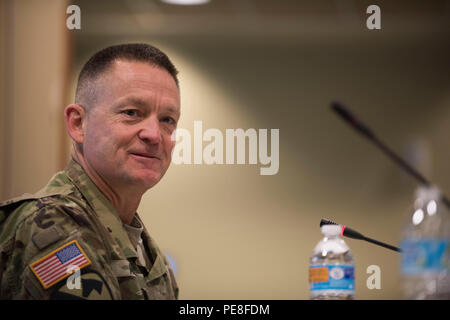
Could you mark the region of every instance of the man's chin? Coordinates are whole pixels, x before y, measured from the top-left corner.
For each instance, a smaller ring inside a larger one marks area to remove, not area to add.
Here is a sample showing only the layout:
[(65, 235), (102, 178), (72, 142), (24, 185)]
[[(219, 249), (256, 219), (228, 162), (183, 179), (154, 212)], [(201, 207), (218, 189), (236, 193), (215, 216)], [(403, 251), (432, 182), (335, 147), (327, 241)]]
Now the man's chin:
[(142, 188), (146, 189), (146, 190), (151, 188), (158, 183), (161, 179), (161, 174), (157, 173), (150, 173), (143, 175), (138, 175), (140, 176), (136, 177), (135, 182), (136, 183), (142, 186)]

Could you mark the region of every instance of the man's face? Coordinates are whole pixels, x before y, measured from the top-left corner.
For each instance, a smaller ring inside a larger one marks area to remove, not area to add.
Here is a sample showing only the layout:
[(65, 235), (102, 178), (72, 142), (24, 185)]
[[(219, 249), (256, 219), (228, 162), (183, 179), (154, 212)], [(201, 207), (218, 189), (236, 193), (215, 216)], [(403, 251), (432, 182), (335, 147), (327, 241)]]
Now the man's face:
[(149, 189), (157, 183), (165, 173), (171, 161), (171, 152), (175, 143), (170, 137), (176, 127), (180, 114), (180, 100), (178, 88), (173, 78), (166, 70), (141, 62), (136, 62), (117, 60), (111, 68), (95, 82), (99, 89), (97, 94), (96, 105), (92, 106), (83, 125), (85, 134), (83, 144), (84, 157), (90, 167), (108, 184), (112, 187), (126, 187), (144, 189)]

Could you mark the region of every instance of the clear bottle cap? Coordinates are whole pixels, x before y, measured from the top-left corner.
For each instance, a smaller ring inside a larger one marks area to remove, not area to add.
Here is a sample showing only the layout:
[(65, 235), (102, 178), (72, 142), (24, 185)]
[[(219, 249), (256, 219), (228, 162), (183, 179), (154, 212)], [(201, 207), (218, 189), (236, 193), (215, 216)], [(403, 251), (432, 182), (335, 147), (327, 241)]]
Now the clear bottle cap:
[(441, 196), (441, 192), (439, 188), (433, 186), (431, 187), (426, 187), (422, 186), (417, 188), (415, 193), (416, 197), (417, 198), (421, 198), (425, 200), (426, 201), (435, 200), (439, 200), (440, 196)]
[(336, 236), (340, 235), (340, 234), (342, 227), (341, 225), (323, 225), (321, 228), (323, 235), (328, 236)]
[(423, 186), (421, 186), (416, 189), (415, 196), (416, 196), (414, 204), (415, 209), (421, 208), (428, 204), (429, 202), (433, 200), (437, 202), (439, 201), (441, 196), (441, 192), (439, 188), (433, 186), (429, 187)]

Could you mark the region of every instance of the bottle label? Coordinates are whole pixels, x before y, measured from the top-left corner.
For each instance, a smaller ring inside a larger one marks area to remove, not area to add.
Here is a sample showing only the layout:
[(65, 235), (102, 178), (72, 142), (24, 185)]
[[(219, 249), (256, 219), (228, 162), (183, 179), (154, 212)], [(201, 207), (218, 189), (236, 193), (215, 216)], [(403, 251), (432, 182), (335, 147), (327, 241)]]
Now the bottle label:
[(450, 252), (449, 239), (442, 239), (424, 238), (422, 239), (404, 239), (401, 244), (402, 254), (402, 263), (401, 261), (402, 274), (409, 275), (419, 274), (425, 272), (437, 273), (446, 269), (450, 269)]
[(337, 290), (354, 291), (354, 266), (352, 265), (321, 264), (318, 264), (309, 266), (309, 277), (310, 289), (311, 291), (320, 290)]

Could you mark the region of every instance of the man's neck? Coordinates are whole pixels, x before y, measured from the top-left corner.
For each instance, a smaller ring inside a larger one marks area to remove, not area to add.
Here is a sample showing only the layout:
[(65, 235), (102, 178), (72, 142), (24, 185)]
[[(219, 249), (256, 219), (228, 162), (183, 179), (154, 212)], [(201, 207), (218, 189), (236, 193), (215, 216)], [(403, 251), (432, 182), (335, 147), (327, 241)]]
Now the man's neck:
[(136, 190), (124, 187), (125, 188), (114, 187), (107, 183), (86, 161), (84, 157), (74, 150), (72, 154), (73, 159), (81, 166), (89, 177), (97, 187), (107, 198), (112, 204), (124, 224), (130, 224), (133, 219), (139, 205), (143, 193), (137, 192)]

